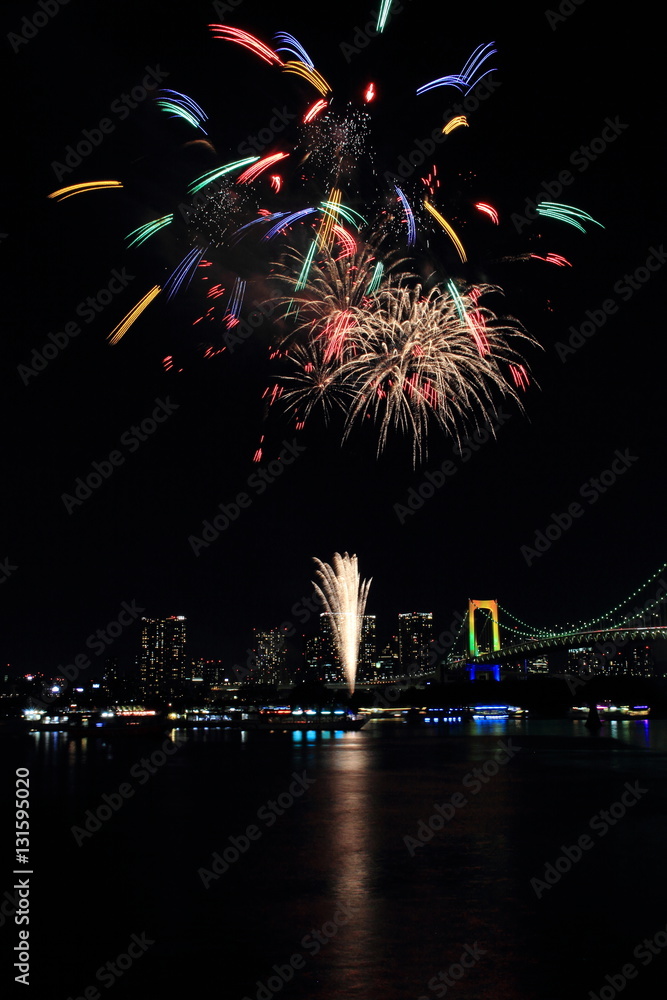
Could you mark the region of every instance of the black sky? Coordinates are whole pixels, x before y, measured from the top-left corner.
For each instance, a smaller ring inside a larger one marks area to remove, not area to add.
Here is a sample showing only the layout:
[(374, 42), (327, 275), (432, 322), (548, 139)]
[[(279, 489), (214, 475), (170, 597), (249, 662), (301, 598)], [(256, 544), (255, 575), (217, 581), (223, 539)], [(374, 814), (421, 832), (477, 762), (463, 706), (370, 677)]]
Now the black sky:
[[(295, 34), (343, 101), (374, 80), (380, 97), (371, 109), (375, 159), (382, 174), (429, 132), (460, 96), (445, 88), (416, 99), (415, 89), (430, 79), (459, 70), (476, 45), (495, 39), (498, 89), (434, 155), (442, 182), (439, 205), (470, 221), (459, 230), (474, 263), (458, 273), (445, 236), (432, 242), (433, 257), (453, 273), (502, 285), (507, 309), (544, 345), (528, 355), (535, 382), (524, 396), (525, 413), (507, 403), (498, 435), (464, 462), (441, 432), (433, 430), (424, 464), (413, 471), (410, 446), (394, 438), (378, 461), (372, 433), (356, 433), (341, 448), (339, 427), (314, 420), (297, 439), (304, 452), (261, 496), (247, 484), (259, 436), (265, 432), (268, 462), (295, 433), (277, 417), (265, 427), (260, 397), (267, 380), (266, 330), (213, 361), (198, 361), (195, 319), (203, 310), (198, 286), (166, 303), (160, 296), (115, 349), (105, 343), (109, 331), (152, 284), (162, 282), (176, 262), (166, 239), (128, 250), (123, 239), (131, 229), (166, 212), (198, 168), (186, 126), (156, 112), (150, 97), (124, 119), (109, 109), (158, 65), (167, 76), (162, 84), (192, 96), (207, 110), (219, 164), (233, 159), (240, 142), (266, 126), (277, 106), (298, 113), (311, 93), (241, 49), (212, 39), (206, 25), (219, 20), (211, 3), (144, 5), (72, 0), (15, 53), (10, 36), (40, 8), (16, 3), (2, 11), (5, 46), (5, 191), (0, 221), (4, 316), (4, 513), (0, 557), (15, 568), (1, 586), (3, 662), (49, 670), (85, 649), (86, 637), (116, 617), (123, 601), (134, 601), (149, 614), (187, 614), (194, 654), (238, 660), (251, 641), (251, 629), (289, 622), (293, 604), (311, 592), (312, 556), (328, 561), (335, 550), (357, 552), (363, 576), (373, 576), (368, 610), (378, 615), (380, 635), (390, 634), (397, 611), (430, 609), (443, 630), (470, 597), (494, 597), (522, 619), (544, 625), (593, 616), (621, 599), (664, 561), (664, 273), (659, 269), (632, 296), (613, 288), (626, 272), (632, 275), (666, 239), (659, 31), (644, 18), (635, 23), (590, 0), (558, 23), (536, 4), (451, 6), (413, 0), (356, 56), (341, 48), (374, 17), (364, 4), (323, 6), (243, 0), (225, 19), (269, 41), (277, 29)], [(133, 276), (126, 287), (41, 373), (24, 384), (18, 369), (77, 313), (78, 304), (107, 286), (114, 270)], [(121, 445), (124, 463), (71, 515), (61, 498), (167, 397), (178, 409), (134, 452)], [(511, 221), (566, 169), (574, 179), (556, 200), (576, 205), (604, 224), (583, 234), (556, 220), (517, 227)], [(187, 539), (243, 490), (253, 504), (197, 557)], [(584, 514), (530, 567), (520, 550), (559, 513), (578, 500)], [(395, 508), (449, 457), (458, 471), (421, 509), (401, 522)], [(115, 126), (98, 147), (59, 183), (53, 164), (106, 116)], [(581, 348), (562, 361), (556, 347), (610, 298), (619, 308)], [(46, 195), (63, 183), (121, 177), (127, 188), (50, 203)], [(610, 467), (617, 451), (634, 456), (627, 470), (593, 505), (580, 497), (581, 486)], [(569, 158), (602, 134), (607, 118), (625, 127), (583, 171)], [(564, 254), (574, 267), (498, 260), (526, 252)], [(479, 199), (498, 207), (499, 231), (474, 218), (469, 206)], [(185, 370), (164, 372), (161, 358), (174, 352)], [(136, 633), (109, 650), (127, 656), (135, 647)]]

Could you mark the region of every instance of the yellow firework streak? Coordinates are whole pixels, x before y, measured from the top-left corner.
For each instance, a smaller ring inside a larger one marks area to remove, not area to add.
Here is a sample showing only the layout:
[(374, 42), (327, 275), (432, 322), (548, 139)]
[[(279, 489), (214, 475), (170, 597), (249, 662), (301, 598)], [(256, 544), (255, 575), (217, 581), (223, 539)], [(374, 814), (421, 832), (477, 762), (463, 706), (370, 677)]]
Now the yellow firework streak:
[(62, 201), (68, 198), (81, 193), (112, 188), (123, 188), (121, 181), (97, 181), (82, 183), (71, 185), (53, 192), (48, 195), (48, 199), (54, 199), (58, 201)]
[(285, 62), (283, 67), (283, 71), (301, 76), (309, 82), (324, 96), (331, 92), (331, 88), (319, 72), (309, 67), (304, 63), (297, 60)]
[(453, 118), (443, 127), (442, 132), (447, 135), (460, 126), (469, 127), (465, 116), (460, 115)]
[(114, 345), (119, 342), (130, 327), (140, 315), (160, 292), (162, 287), (155, 285), (127, 314), (114, 330), (109, 334), (108, 339), (110, 345)]
[(424, 206), (429, 212), (440, 224), (447, 233), (455, 246), (462, 262), (468, 260), (462, 244), (458, 237), (446, 219), (425, 199)]
[(324, 216), (318, 234), (318, 240), (320, 249), (329, 249), (331, 244), (334, 232), (334, 226), (338, 220), (337, 206), (341, 204), (342, 194), (339, 189), (332, 189), (327, 205), (323, 208)]

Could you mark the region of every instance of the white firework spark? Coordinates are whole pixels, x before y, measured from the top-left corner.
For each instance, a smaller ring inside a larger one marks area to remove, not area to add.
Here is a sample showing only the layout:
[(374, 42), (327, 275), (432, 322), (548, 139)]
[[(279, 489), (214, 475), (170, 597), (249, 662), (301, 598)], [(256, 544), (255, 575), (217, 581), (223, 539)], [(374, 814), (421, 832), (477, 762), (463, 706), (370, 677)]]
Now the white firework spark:
[(338, 653), (350, 692), (354, 694), (361, 632), (366, 602), (371, 580), (364, 581), (360, 580), (356, 555), (334, 553), (332, 566), (314, 558), (322, 587), (315, 583), (314, 587), (331, 619), (331, 626)]
[[(514, 319), (500, 319), (489, 309), (479, 305), (481, 296), (501, 290), (485, 284), (460, 290), (453, 282), (426, 291), (415, 275), (390, 273), (370, 295), (366, 290), (367, 264), (362, 285), (355, 270), (353, 282), (341, 280), (345, 262), (335, 261), (325, 270), (320, 269), (302, 293), (295, 294), (293, 302), (299, 306), (298, 346), (286, 352), (293, 370), (278, 381), (286, 388), (281, 401), (290, 408), (297, 407), (307, 416), (315, 405), (336, 403), (346, 412), (344, 439), (359, 422), (370, 416), (378, 427), (378, 454), (385, 448), (390, 428), (411, 436), (415, 465), (426, 451), (428, 427), (433, 421), (455, 438), (470, 424), (487, 423), (496, 411), (496, 399), (510, 397), (520, 404), (518, 390), (528, 382), (524, 360), (512, 343), (520, 339), (536, 347), (537, 343)], [(520, 387), (515, 376), (519, 369), (525, 378)]]

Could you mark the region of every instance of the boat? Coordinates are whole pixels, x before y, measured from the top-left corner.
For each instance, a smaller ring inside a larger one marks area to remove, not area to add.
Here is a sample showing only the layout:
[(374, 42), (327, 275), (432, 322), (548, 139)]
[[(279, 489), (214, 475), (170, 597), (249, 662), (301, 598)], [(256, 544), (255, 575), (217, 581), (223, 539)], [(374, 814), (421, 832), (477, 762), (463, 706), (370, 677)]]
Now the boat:
[(409, 725), (435, 724), (450, 723), (459, 723), (467, 721), (471, 718), (470, 709), (466, 707), (449, 707), (445, 708), (421, 708), (423, 709), (412, 708), (403, 713), (404, 722)]
[(232, 727), (247, 730), (282, 731), (359, 731), (368, 722), (368, 716), (355, 714), (345, 709), (304, 709), (279, 706), (281, 707), (244, 708), (230, 712)]
[(121, 735), (164, 735), (173, 725), (162, 712), (140, 709), (117, 709), (112, 710), (71, 714), (68, 721), (67, 730), (71, 735), (103, 737)]
[[(645, 705), (629, 705), (618, 706), (608, 701), (598, 702), (595, 706), (598, 715), (601, 720), (614, 720), (638, 718), (648, 718), (650, 715), (650, 707)], [(569, 712), (570, 716), (574, 718), (588, 717), (591, 710), (590, 705), (572, 707)]]
[(506, 720), (510, 717), (509, 706), (503, 705), (477, 705), (472, 707), (472, 717), (474, 721), (501, 721)]

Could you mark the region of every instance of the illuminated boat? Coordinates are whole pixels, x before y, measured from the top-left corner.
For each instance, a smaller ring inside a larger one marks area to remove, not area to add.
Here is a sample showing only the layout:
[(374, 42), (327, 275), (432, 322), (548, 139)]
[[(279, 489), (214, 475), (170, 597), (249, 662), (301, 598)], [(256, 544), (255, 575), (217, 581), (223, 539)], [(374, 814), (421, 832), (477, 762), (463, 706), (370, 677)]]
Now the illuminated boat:
[(477, 705), (472, 707), (472, 718), (476, 721), (500, 721), (507, 720), (510, 715), (508, 706), (504, 705)]
[(75, 714), (70, 715), (67, 729), (70, 734), (81, 736), (151, 735), (165, 734), (171, 726), (164, 714), (153, 710), (117, 708), (113, 710)]
[(246, 730), (289, 731), (359, 731), (368, 721), (368, 716), (355, 714), (343, 709), (294, 709), (288, 707), (270, 707), (241, 709), (238, 713), (233, 713), (233, 727)]
[[(600, 719), (614, 720), (632, 718), (648, 718), (650, 714), (650, 707), (645, 705), (622, 706), (618, 706), (608, 701), (596, 703), (597, 713)], [(574, 718), (588, 717), (591, 710), (591, 705), (571, 707), (569, 714)]]
[(409, 725), (459, 723), (467, 721), (472, 717), (469, 708), (465, 707), (449, 707), (445, 708), (427, 708), (423, 709), (411, 708), (403, 713), (404, 722)]

